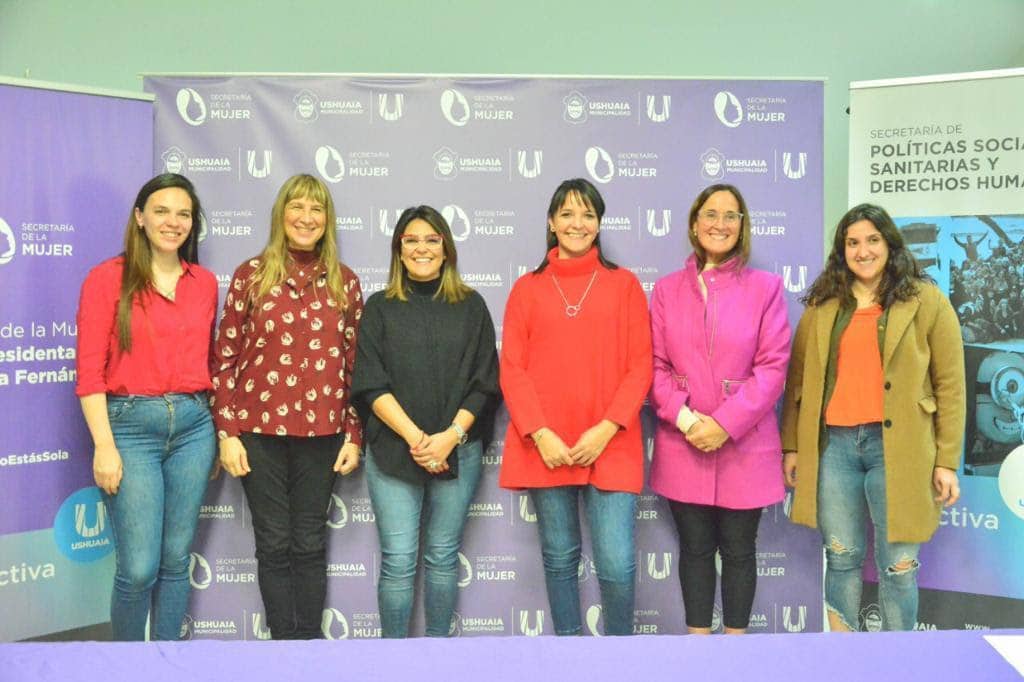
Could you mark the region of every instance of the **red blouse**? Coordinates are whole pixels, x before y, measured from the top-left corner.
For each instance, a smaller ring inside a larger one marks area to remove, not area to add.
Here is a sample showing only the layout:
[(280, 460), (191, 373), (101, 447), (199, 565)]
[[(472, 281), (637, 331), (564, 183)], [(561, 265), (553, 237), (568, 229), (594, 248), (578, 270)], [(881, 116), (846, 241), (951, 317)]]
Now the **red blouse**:
[(174, 302), (152, 290), (147, 290), (133, 302), (131, 320), (131, 351), (124, 353), (120, 352), (116, 320), (124, 260), (119, 256), (100, 263), (90, 271), (82, 285), (77, 320), (77, 374), (76, 395), (83, 396), (101, 393), (152, 396), (175, 392), (191, 393), (212, 388), (209, 371), (210, 341), (217, 302), (217, 284), (214, 274), (200, 266), (182, 262), (183, 274), (178, 280)]
[(344, 312), (327, 290), (326, 275), (312, 253), (294, 252), (288, 278), (257, 303), (251, 301), (252, 275), (261, 261), (256, 257), (237, 267), (226, 297), (214, 347), (213, 395), (212, 406), (219, 439), (245, 432), (309, 437), (345, 433), (347, 441), (362, 444), (361, 423), (349, 401), (352, 373), (356, 352), (356, 335), (363, 308), (359, 279), (348, 267), (341, 265), (347, 308)]
[[(643, 457), (639, 412), (652, 380), (652, 345), (647, 301), (636, 276), (623, 267), (609, 271), (598, 263), (596, 248), (579, 258), (559, 260), (555, 249), (548, 253), (548, 267), (540, 274), (528, 273), (516, 281), (506, 305), (500, 363), (500, 383), (510, 416), (498, 484), (506, 488), (525, 488), (591, 484), (603, 490), (639, 493), (643, 482)], [(544, 426), (553, 430), (570, 448), (586, 430), (604, 419), (609, 419), (621, 427), (592, 466), (561, 466), (549, 471), (529, 434)], [(580, 304), (580, 314), (570, 318), (554, 277), (569, 303)]]

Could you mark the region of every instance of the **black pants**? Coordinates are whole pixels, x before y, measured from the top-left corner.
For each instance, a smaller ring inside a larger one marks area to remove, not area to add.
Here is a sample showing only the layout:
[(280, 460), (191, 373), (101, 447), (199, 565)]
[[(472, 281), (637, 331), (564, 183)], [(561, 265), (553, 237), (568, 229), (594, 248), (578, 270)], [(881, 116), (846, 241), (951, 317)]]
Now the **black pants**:
[(726, 628), (742, 629), (748, 626), (756, 585), (756, 535), (763, 509), (736, 510), (713, 506), (684, 503), (669, 500), (670, 506), (677, 529), (680, 543), (680, 576), (687, 626), (694, 628), (711, 628), (716, 584), (715, 551), (719, 550), (721, 556), (723, 623)]
[(315, 437), (270, 436), (262, 434), (242, 433), (241, 439), (246, 449), (251, 472), (241, 478), (253, 521), (259, 586), (272, 639), (322, 639), (321, 622), (326, 592), (326, 515), (335, 478), (333, 468), (343, 437), (339, 435)]

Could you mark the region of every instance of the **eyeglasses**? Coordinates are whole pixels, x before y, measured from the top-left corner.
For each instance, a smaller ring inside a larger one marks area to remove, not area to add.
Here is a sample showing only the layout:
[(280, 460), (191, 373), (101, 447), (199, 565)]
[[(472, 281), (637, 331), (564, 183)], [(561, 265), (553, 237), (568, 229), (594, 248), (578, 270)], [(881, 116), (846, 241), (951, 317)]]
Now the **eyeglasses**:
[(743, 217), (743, 213), (729, 211), (721, 214), (713, 210), (703, 210), (698, 212), (699, 218), (706, 224), (715, 224), (721, 219), (725, 225), (732, 226), (738, 225)]
[(429, 235), (424, 237), (420, 237), (411, 235), (403, 235), (400, 239), (403, 248), (414, 250), (418, 248), (422, 245), (430, 249), (438, 249), (443, 247), (443, 238), (439, 235)]

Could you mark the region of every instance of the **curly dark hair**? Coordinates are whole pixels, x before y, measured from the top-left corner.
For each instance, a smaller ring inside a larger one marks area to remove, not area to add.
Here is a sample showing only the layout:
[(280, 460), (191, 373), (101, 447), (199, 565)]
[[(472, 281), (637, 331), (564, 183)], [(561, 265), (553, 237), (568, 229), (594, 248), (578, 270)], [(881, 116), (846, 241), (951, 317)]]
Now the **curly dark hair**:
[(845, 242), (848, 228), (853, 224), (862, 220), (867, 220), (872, 223), (886, 241), (889, 253), (876, 294), (876, 301), (886, 310), (895, 302), (909, 300), (917, 294), (920, 283), (933, 281), (931, 277), (922, 272), (912, 253), (906, 246), (899, 230), (887, 212), (880, 206), (864, 203), (849, 209), (839, 221), (836, 228), (832, 248), (824, 268), (801, 300), (805, 305), (817, 305), (836, 297), (843, 306), (855, 306), (855, 300), (851, 289), (854, 278), (846, 263)]

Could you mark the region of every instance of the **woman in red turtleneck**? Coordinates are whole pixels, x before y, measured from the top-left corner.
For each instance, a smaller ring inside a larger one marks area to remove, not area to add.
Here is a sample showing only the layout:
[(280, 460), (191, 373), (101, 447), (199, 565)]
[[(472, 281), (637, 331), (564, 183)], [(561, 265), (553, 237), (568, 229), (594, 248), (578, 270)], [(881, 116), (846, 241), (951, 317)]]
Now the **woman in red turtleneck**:
[(311, 175), (295, 175), (283, 184), (272, 209), (271, 234), (263, 253), (236, 268), (226, 299), (215, 345), (213, 409), (222, 467), (242, 482), (253, 519), (259, 584), (271, 636), (276, 639), (312, 639), (321, 637), (321, 617), (326, 591), (326, 515), (336, 473), (346, 474), (358, 467), (362, 425), (349, 402), (358, 325), (362, 310), (361, 288), (356, 274), (338, 261), (333, 200), (324, 184)]
[(537, 514), (548, 597), (556, 634), (571, 635), (581, 633), (577, 571), (581, 553), (578, 499), (582, 496), (590, 529), (601, 592), (606, 635), (632, 634), (635, 563), (634, 521), (636, 498), (642, 487), (643, 469), (639, 411), (651, 382), (652, 360), (649, 318), (645, 296), (635, 275), (603, 258), (598, 237), (605, 204), (598, 190), (585, 179), (566, 180), (555, 191), (548, 210), (548, 255), (538, 268), (517, 280), (508, 300), (504, 318), (500, 381), (510, 416), (499, 483), (506, 488), (529, 489)]

